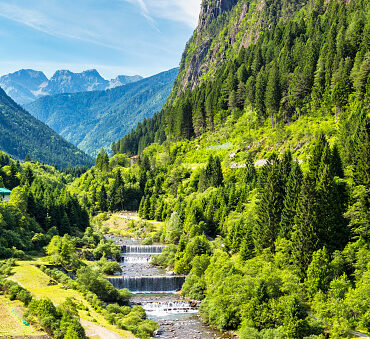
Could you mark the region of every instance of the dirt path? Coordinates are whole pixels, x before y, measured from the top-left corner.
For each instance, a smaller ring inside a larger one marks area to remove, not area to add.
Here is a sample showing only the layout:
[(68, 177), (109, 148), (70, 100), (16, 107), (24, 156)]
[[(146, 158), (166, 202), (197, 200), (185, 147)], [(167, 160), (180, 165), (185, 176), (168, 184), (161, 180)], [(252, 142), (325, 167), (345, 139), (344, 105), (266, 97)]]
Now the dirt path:
[(86, 332), (86, 335), (91, 338), (110, 339), (114, 339), (125, 338), (120, 335), (110, 330), (88, 321), (84, 319), (80, 319), (80, 321)]

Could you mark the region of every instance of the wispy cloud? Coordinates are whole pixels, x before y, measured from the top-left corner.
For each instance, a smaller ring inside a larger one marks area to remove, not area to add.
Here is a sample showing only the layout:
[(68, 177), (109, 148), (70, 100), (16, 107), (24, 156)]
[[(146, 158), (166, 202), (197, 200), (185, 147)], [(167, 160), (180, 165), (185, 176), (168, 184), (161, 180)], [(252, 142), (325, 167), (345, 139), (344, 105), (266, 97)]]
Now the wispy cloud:
[(140, 9), (141, 15), (145, 17), (152, 27), (156, 29), (158, 32), (160, 31), (158, 27), (156, 22), (150, 14), (150, 13), (146, 4), (144, 1), (145, 0), (122, 0), (132, 4), (137, 5)]
[(156, 21), (152, 18), (164, 18), (170, 20), (184, 23), (193, 28), (195, 27), (198, 19), (199, 11), (201, 0), (122, 0), (124, 1), (135, 4), (140, 8), (142, 15), (152, 22)]
[(92, 30), (82, 28), (81, 25), (68, 25), (63, 18), (53, 18), (49, 15), (47, 15), (48, 9), (47, 7), (43, 10), (21, 6), (17, 4), (0, 1), (0, 16), (18, 23), (20, 23), (31, 28), (52, 36), (65, 38), (83, 41), (107, 48), (118, 50), (123, 50), (119, 45), (107, 42), (108, 41)]

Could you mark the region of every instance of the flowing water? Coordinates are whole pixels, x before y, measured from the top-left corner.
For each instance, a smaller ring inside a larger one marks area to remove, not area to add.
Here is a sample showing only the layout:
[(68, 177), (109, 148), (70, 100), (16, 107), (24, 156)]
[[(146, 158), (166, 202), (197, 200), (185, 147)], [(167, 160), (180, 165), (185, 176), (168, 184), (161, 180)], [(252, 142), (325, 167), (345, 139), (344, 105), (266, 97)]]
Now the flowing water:
[(168, 275), (165, 270), (155, 267), (150, 264), (151, 256), (159, 254), (162, 252), (165, 246), (159, 245), (142, 245), (135, 240), (116, 237), (112, 236), (107, 236), (112, 240), (119, 244), (122, 250), (121, 266), (123, 271), (121, 275), (106, 278), (118, 289), (127, 288), (134, 294), (130, 301), (134, 304), (142, 305), (147, 314), (148, 318), (152, 319), (158, 322), (160, 328), (155, 336), (157, 338), (205, 339), (218, 338), (231, 338), (231, 336), (226, 335), (212, 329), (203, 324), (198, 315), (198, 303), (184, 298), (177, 294), (176, 291), (180, 290), (185, 280), (185, 276)]
[(120, 277), (110, 277), (106, 278), (118, 289), (122, 289), (125, 288), (129, 289), (133, 293), (174, 293), (179, 290), (180, 290), (186, 278), (182, 276), (122, 276)]

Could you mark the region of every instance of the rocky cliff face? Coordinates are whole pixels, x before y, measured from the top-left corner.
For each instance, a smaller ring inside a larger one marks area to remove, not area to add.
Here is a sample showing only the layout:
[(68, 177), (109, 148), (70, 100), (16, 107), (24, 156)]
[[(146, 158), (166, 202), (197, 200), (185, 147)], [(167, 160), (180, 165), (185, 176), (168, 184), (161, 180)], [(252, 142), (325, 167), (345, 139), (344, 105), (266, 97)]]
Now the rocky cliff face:
[(219, 16), (226, 11), (230, 11), (234, 7), (238, 0), (204, 0), (201, 6), (201, 10), (199, 19), (199, 23), (197, 29), (198, 37), (209, 22), (213, 20)]
[[(197, 86), (202, 75), (208, 71), (210, 64), (214, 63), (215, 55), (219, 48), (214, 49), (213, 43), (217, 36), (218, 32), (223, 25), (222, 23), (222, 19), (226, 20), (228, 13), (232, 11), (239, 1), (240, 0), (203, 0), (200, 13), (198, 26), (184, 53), (182, 65), (179, 77), (176, 83), (175, 95), (177, 96), (187, 88), (193, 89)], [(216, 25), (212, 25), (216, 20), (221, 21)]]
[(193, 89), (201, 83), (204, 79), (212, 78), (216, 71), (225, 60), (231, 60), (237, 56), (242, 47), (247, 47), (256, 40), (262, 31), (270, 29), (272, 22), (278, 17), (285, 19), (306, 3), (306, 0), (288, 0), (284, 1), (272, 0), (203, 0), (198, 25), (184, 52), (180, 69), (179, 76), (175, 83), (174, 90), (171, 94), (169, 104), (173, 101), (183, 92), (187, 89)]

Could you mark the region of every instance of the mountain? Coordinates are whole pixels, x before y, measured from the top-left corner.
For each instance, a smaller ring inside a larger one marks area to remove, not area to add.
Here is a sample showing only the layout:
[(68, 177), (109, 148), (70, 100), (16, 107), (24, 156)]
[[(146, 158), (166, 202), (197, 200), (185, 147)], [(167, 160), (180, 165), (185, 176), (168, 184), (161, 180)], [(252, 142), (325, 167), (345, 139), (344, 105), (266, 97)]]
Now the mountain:
[(76, 73), (66, 70), (62, 70), (56, 71), (54, 75), (49, 79), (41, 72), (27, 69), (29, 70), (21, 70), (11, 74), (5, 75), (0, 78), (0, 85), (13, 100), (22, 105), (35, 101), (38, 98), (48, 95), (52, 95), (64, 93), (72, 93), (99, 90), (104, 90), (132, 83), (143, 79), (140, 75), (131, 76), (121, 75), (116, 78), (109, 81), (105, 79), (95, 70), (88, 70), (81, 73)]
[(35, 100), (36, 94), (39, 90), (42, 85), (47, 83), (48, 80), (44, 73), (28, 69), (26, 70), (23, 69), (14, 73), (2, 76), (0, 79), (0, 86), (5, 90), (7, 94), (20, 104), (23, 104)]
[(62, 138), (55, 132), (40, 121), (35, 118), (17, 104), (0, 88), (0, 150), (4, 151), (17, 159), (24, 160), (27, 154), (34, 160), (50, 164), (55, 164), (59, 167), (67, 167), (69, 163), (71, 166), (84, 165), (92, 165), (94, 160)]
[[(93, 210), (104, 195), (109, 197), (100, 211), (138, 208), (140, 219), (166, 222), (157, 237), (169, 246), (151, 262), (179, 274), (187, 274), (181, 293), (190, 299), (201, 300), (200, 313), (206, 323), (223, 331), (232, 331), (242, 338), (345, 338), (359, 331), (369, 333), (370, 282), (370, 1), (363, 0), (203, 0), (199, 24), (185, 49), (179, 73), (169, 100), (159, 114), (139, 124), (136, 129), (112, 145), (113, 154), (139, 154), (140, 161), (132, 166), (131, 173), (139, 173), (138, 193), (125, 201), (114, 196), (119, 188), (132, 187), (138, 180), (121, 179), (108, 165), (122, 161), (122, 156), (105, 163), (101, 154), (102, 174), (90, 171), (74, 187), (81, 200), (102, 188), (99, 197), (87, 203)], [(88, 192), (83, 192), (87, 182), (93, 182)], [(109, 187), (105, 184), (107, 176), (113, 180)]]
[[(350, 103), (357, 99), (364, 103), (364, 94), (368, 88), (369, 66), (369, 39), (368, 6), (364, 0), (348, 1), (303, 1), (289, 0), (285, 1), (203, 0), (199, 24), (186, 46), (173, 90), (164, 109), (156, 120), (148, 121), (134, 132), (116, 143), (115, 149), (130, 154), (134, 154), (148, 145), (155, 140), (155, 135), (166, 133), (170, 139), (191, 139), (219, 129), (227, 123), (232, 124), (242, 118), (247, 128), (260, 128), (265, 124), (278, 130), (303, 117), (335, 117), (336, 121), (342, 116)], [(241, 143), (240, 148), (245, 149), (246, 145)], [(307, 141), (298, 143), (307, 145)]]
[(42, 93), (45, 95), (53, 95), (63, 93), (71, 93), (88, 91), (101, 90), (105, 89), (110, 83), (102, 77), (96, 70), (91, 70), (85, 71), (81, 73), (74, 73), (70, 71), (66, 70), (58, 70), (50, 79), (46, 85), (46, 86), (41, 88)]
[[(132, 83), (103, 91), (82, 92), (73, 94), (62, 94), (43, 97), (32, 103), (25, 105), (26, 109), (37, 118), (44, 122), (69, 141), (91, 155), (96, 155), (101, 147), (109, 149), (113, 141), (129, 132), (141, 121), (152, 116), (162, 108), (170, 93), (175, 79), (178, 73), (178, 68)], [(117, 80), (125, 82), (125, 77)]]
[(122, 86), (142, 80), (143, 78), (142, 76), (138, 75), (132, 76), (120, 75), (110, 81), (110, 83), (109, 88), (112, 88)]

